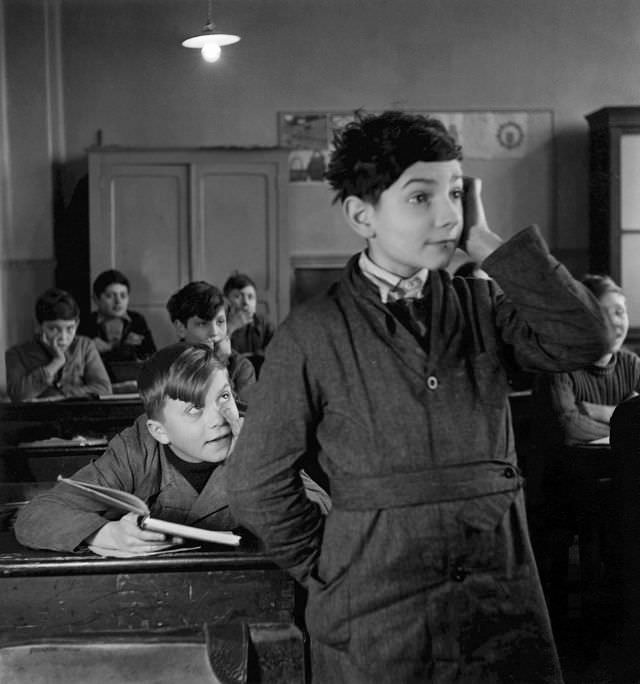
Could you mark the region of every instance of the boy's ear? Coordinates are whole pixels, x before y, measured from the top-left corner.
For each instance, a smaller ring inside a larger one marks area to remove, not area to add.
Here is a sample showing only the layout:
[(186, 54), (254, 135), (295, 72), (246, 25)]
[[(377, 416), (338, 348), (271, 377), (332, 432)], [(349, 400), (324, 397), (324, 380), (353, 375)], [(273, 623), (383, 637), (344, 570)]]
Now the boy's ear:
[(375, 238), (375, 231), (372, 226), (371, 221), (371, 215), (373, 208), (371, 204), (356, 196), (351, 195), (344, 200), (342, 206), (345, 217), (348, 223), (357, 234), (366, 239)]
[(182, 322), (178, 320), (173, 320), (173, 324), (176, 330), (179, 339), (183, 339), (186, 335), (186, 327)]
[(153, 419), (147, 419), (146, 425), (149, 432), (153, 438), (157, 441), (162, 444), (169, 444), (170, 440), (168, 436), (164, 427), (160, 421)]

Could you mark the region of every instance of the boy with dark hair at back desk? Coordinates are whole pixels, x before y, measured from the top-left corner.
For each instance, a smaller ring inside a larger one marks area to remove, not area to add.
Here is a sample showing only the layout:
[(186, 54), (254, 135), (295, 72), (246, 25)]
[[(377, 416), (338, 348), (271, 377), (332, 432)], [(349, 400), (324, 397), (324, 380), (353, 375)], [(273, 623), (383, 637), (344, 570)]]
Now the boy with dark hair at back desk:
[(93, 340), (105, 362), (133, 361), (147, 358), (157, 350), (151, 332), (143, 315), (129, 309), (130, 281), (120, 270), (110, 269), (100, 273), (93, 282), (93, 295), (97, 310), (90, 313), (87, 319), (80, 322), (80, 332)]
[[(460, 149), (439, 120), (397, 112), (359, 117), (336, 136), (328, 176), (349, 224), (368, 244), (348, 262), (340, 281), (319, 298), (294, 310), (274, 335), (236, 447), (228, 463), (230, 507), (240, 522), (263, 539), (276, 560), (309, 590), (305, 621), (311, 637), (313, 682), (319, 684), (401, 684), (431, 682), (562, 682), (562, 675), (527, 530), (522, 482), (516, 459), (508, 398), (508, 371), (516, 367), (554, 371), (577, 368), (601, 356), (609, 343), (609, 330), (593, 297), (551, 256), (536, 227), (528, 227), (504, 243), (487, 225), (481, 205), (479, 180), (470, 180), (463, 225), (463, 179)], [(328, 477), (333, 507), (326, 520), (304, 499), (299, 470), (309, 462), (319, 465)], [(444, 271), (461, 237), (467, 252), (492, 279), (452, 278)]]
[(103, 394), (110, 394), (112, 390), (110, 379), (93, 341), (84, 336), (76, 335), (79, 319), (79, 307), (70, 293), (56, 288), (50, 288), (37, 299), (35, 307), (37, 330), (33, 340), (12, 347), (5, 352), (5, 359), (8, 393), (13, 402), (28, 401), (40, 398), (61, 397), (87, 397)]
[(221, 292), (216, 286), (204, 281), (192, 281), (171, 296), (167, 303), (167, 309), (179, 339), (191, 344), (205, 344), (211, 347), (219, 359), (227, 366), (233, 391), (242, 403), (246, 403), (249, 391), (256, 380), (254, 368), (250, 361), (239, 354), (232, 347), (227, 327), (228, 313), (228, 303)]

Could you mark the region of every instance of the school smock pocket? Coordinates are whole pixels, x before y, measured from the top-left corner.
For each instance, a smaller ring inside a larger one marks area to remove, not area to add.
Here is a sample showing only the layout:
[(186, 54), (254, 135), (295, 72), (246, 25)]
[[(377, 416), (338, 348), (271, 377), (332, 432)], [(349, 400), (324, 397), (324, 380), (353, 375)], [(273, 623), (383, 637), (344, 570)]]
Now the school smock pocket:
[(308, 597), (306, 615), (307, 628), (311, 637), (326, 645), (345, 650), (350, 637), (350, 571), (356, 551), (354, 547), (357, 539), (357, 531), (353, 529), (354, 514), (334, 510), (329, 513), (325, 523), (320, 556), (317, 564), (307, 578)]

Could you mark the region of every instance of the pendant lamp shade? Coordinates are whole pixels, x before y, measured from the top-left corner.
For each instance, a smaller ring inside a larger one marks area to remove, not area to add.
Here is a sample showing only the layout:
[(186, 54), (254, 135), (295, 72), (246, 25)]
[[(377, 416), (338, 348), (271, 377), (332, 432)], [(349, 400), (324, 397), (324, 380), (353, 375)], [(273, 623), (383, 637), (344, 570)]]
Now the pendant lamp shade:
[(187, 48), (201, 49), (203, 58), (207, 61), (216, 61), (220, 55), (220, 47), (231, 45), (241, 40), (239, 36), (231, 34), (220, 33), (215, 30), (215, 25), (212, 19), (212, 0), (208, 1), (208, 13), (207, 22), (201, 30), (199, 34), (186, 39), (181, 44)]

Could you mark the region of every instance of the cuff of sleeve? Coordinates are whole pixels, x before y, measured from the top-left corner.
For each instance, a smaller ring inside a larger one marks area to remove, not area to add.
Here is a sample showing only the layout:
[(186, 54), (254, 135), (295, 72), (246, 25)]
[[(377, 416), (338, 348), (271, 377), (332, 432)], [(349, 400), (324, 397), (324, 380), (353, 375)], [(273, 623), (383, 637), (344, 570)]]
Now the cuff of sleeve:
[(501, 245), (481, 263), (482, 269), (488, 272), (500, 270), (506, 264), (511, 272), (514, 266), (513, 260), (521, 253), (527, 253), (527, 260), (531, 260), (531, 253), (536, 253), (548, 260), (549, 251), (546, 243), (543, 238), (537, 225), (534, 224), (525, 228), (514, 235)]

